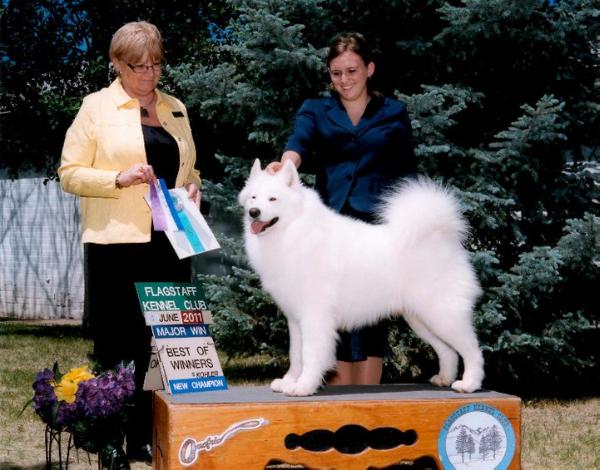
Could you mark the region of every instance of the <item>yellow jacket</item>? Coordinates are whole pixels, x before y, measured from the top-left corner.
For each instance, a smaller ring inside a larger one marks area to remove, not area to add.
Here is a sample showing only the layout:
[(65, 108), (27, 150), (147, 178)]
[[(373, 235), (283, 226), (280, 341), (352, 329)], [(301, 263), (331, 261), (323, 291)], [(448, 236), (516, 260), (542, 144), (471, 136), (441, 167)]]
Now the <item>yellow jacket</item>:
[[(116, 175), (137, 163), (147, 163), (141, 124), (139, 101), (128, 96), (117, 78), (110, 86), (85, 97), (78, 113), (66, 134), (60, 166), (58, 172), (63, 190), (80, 196), (81, 217), (83, 233), (82, 241), (102, 244), (121, 243), (140, 243), (150, 241), (151, 225), (151, 211), (144, 199), (149, 190), (149, 185), (143, 184), (117, 189), (115, 185)], [(186, 109), (180, 100), (157, 90), (157, 114), (162, 126), (176, 139), (180, 155), (180, 166), (176, 181), (176, 188), (192, 182), (200, 185), (199, 172), (194, 169), (196, 153)]]

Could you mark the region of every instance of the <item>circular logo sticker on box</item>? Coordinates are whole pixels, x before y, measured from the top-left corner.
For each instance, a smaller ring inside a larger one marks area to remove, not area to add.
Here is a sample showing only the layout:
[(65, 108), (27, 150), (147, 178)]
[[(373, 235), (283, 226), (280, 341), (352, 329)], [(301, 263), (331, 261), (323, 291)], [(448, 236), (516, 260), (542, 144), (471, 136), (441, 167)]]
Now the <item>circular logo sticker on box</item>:
[(484, 404), (476, 403), (463, 406), (450, 415), (443, 426), (438, 439), (438, 452), (444, 469), (467, 470), (507, 469), (514, 456), (515, 448), (515, 435), (512, 425), (506, 416), (494, 407)]

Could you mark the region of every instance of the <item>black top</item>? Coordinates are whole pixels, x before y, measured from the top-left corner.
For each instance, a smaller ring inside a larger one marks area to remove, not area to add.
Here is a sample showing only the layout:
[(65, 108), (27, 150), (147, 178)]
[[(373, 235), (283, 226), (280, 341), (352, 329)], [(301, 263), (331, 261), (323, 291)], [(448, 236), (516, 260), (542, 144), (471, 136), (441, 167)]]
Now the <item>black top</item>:
[(155, 127), (154, 126), (142, 125), (146, 155), (148, 164), (152, 166), (156, 177), (164, 179), (168, 188), (174, 188), (179, 168), (179, 163), (180, 159), (178, 146), (174, 138), (161, 126)]

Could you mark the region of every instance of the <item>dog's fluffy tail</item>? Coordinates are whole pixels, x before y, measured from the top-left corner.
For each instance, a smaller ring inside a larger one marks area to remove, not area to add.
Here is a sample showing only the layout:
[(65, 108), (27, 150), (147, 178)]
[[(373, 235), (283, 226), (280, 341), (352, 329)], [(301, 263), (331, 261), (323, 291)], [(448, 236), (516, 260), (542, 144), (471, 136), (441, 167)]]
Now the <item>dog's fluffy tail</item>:
[(448, 189), (427, 178), (421, 177), (416, 180), (406, 180), (384, 196), (378, 212), (380, 221), (385, 224), (389, 225), (391, 229), (402, 234), (404, 239), (408, 241), (417, 241), (428, 235), (438, 232), (442, 233), (447, 237), (452, 236), (459, 242), (463, 241), (468, 232), (468, 226), (462, 214), (461, 206), (455, 195)]

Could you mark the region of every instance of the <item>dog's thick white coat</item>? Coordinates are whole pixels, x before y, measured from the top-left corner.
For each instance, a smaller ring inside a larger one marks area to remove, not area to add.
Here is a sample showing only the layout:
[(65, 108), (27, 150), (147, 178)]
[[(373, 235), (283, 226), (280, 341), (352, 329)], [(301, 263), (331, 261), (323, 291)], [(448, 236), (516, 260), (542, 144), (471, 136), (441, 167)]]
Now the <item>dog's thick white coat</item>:
[[(260, 277), (263, 288), (270, 294), (287, 317), (290, 337), (290, 368), (283, 378), (274, 380), (270, 388), (288, 395), (302, 396), (314, 394), (322, 383), (324, 374), (335, 366), (337, 330), (348, 330), (375, 323), (383, 318), (402, 315), (417, 335), (433, 347), (439, 358), (439, 373), (429, 380), (439, 386), (450, 386), (459, 392), (472, 392), (480, 388), (483, 378), (483, 359), (472, 324), (472, 313), (480, 288), (462, 241), (467, 229), (456, 200), (447, 190), (428, 180), (407, 182), (385, 196), (379, 213), (382, 224), (373, 225), (338, 214), (324, 205), (315, 191), (302, 185), (294, 165), (288, 162), (274, 175), (262, 170), (257, 159), (244, 188), (239, 195), (239, 202), (244, 208), (245, 247), (250, 264)], [(462, 380), (456, 380), (459, 353), (465, 365)]]

